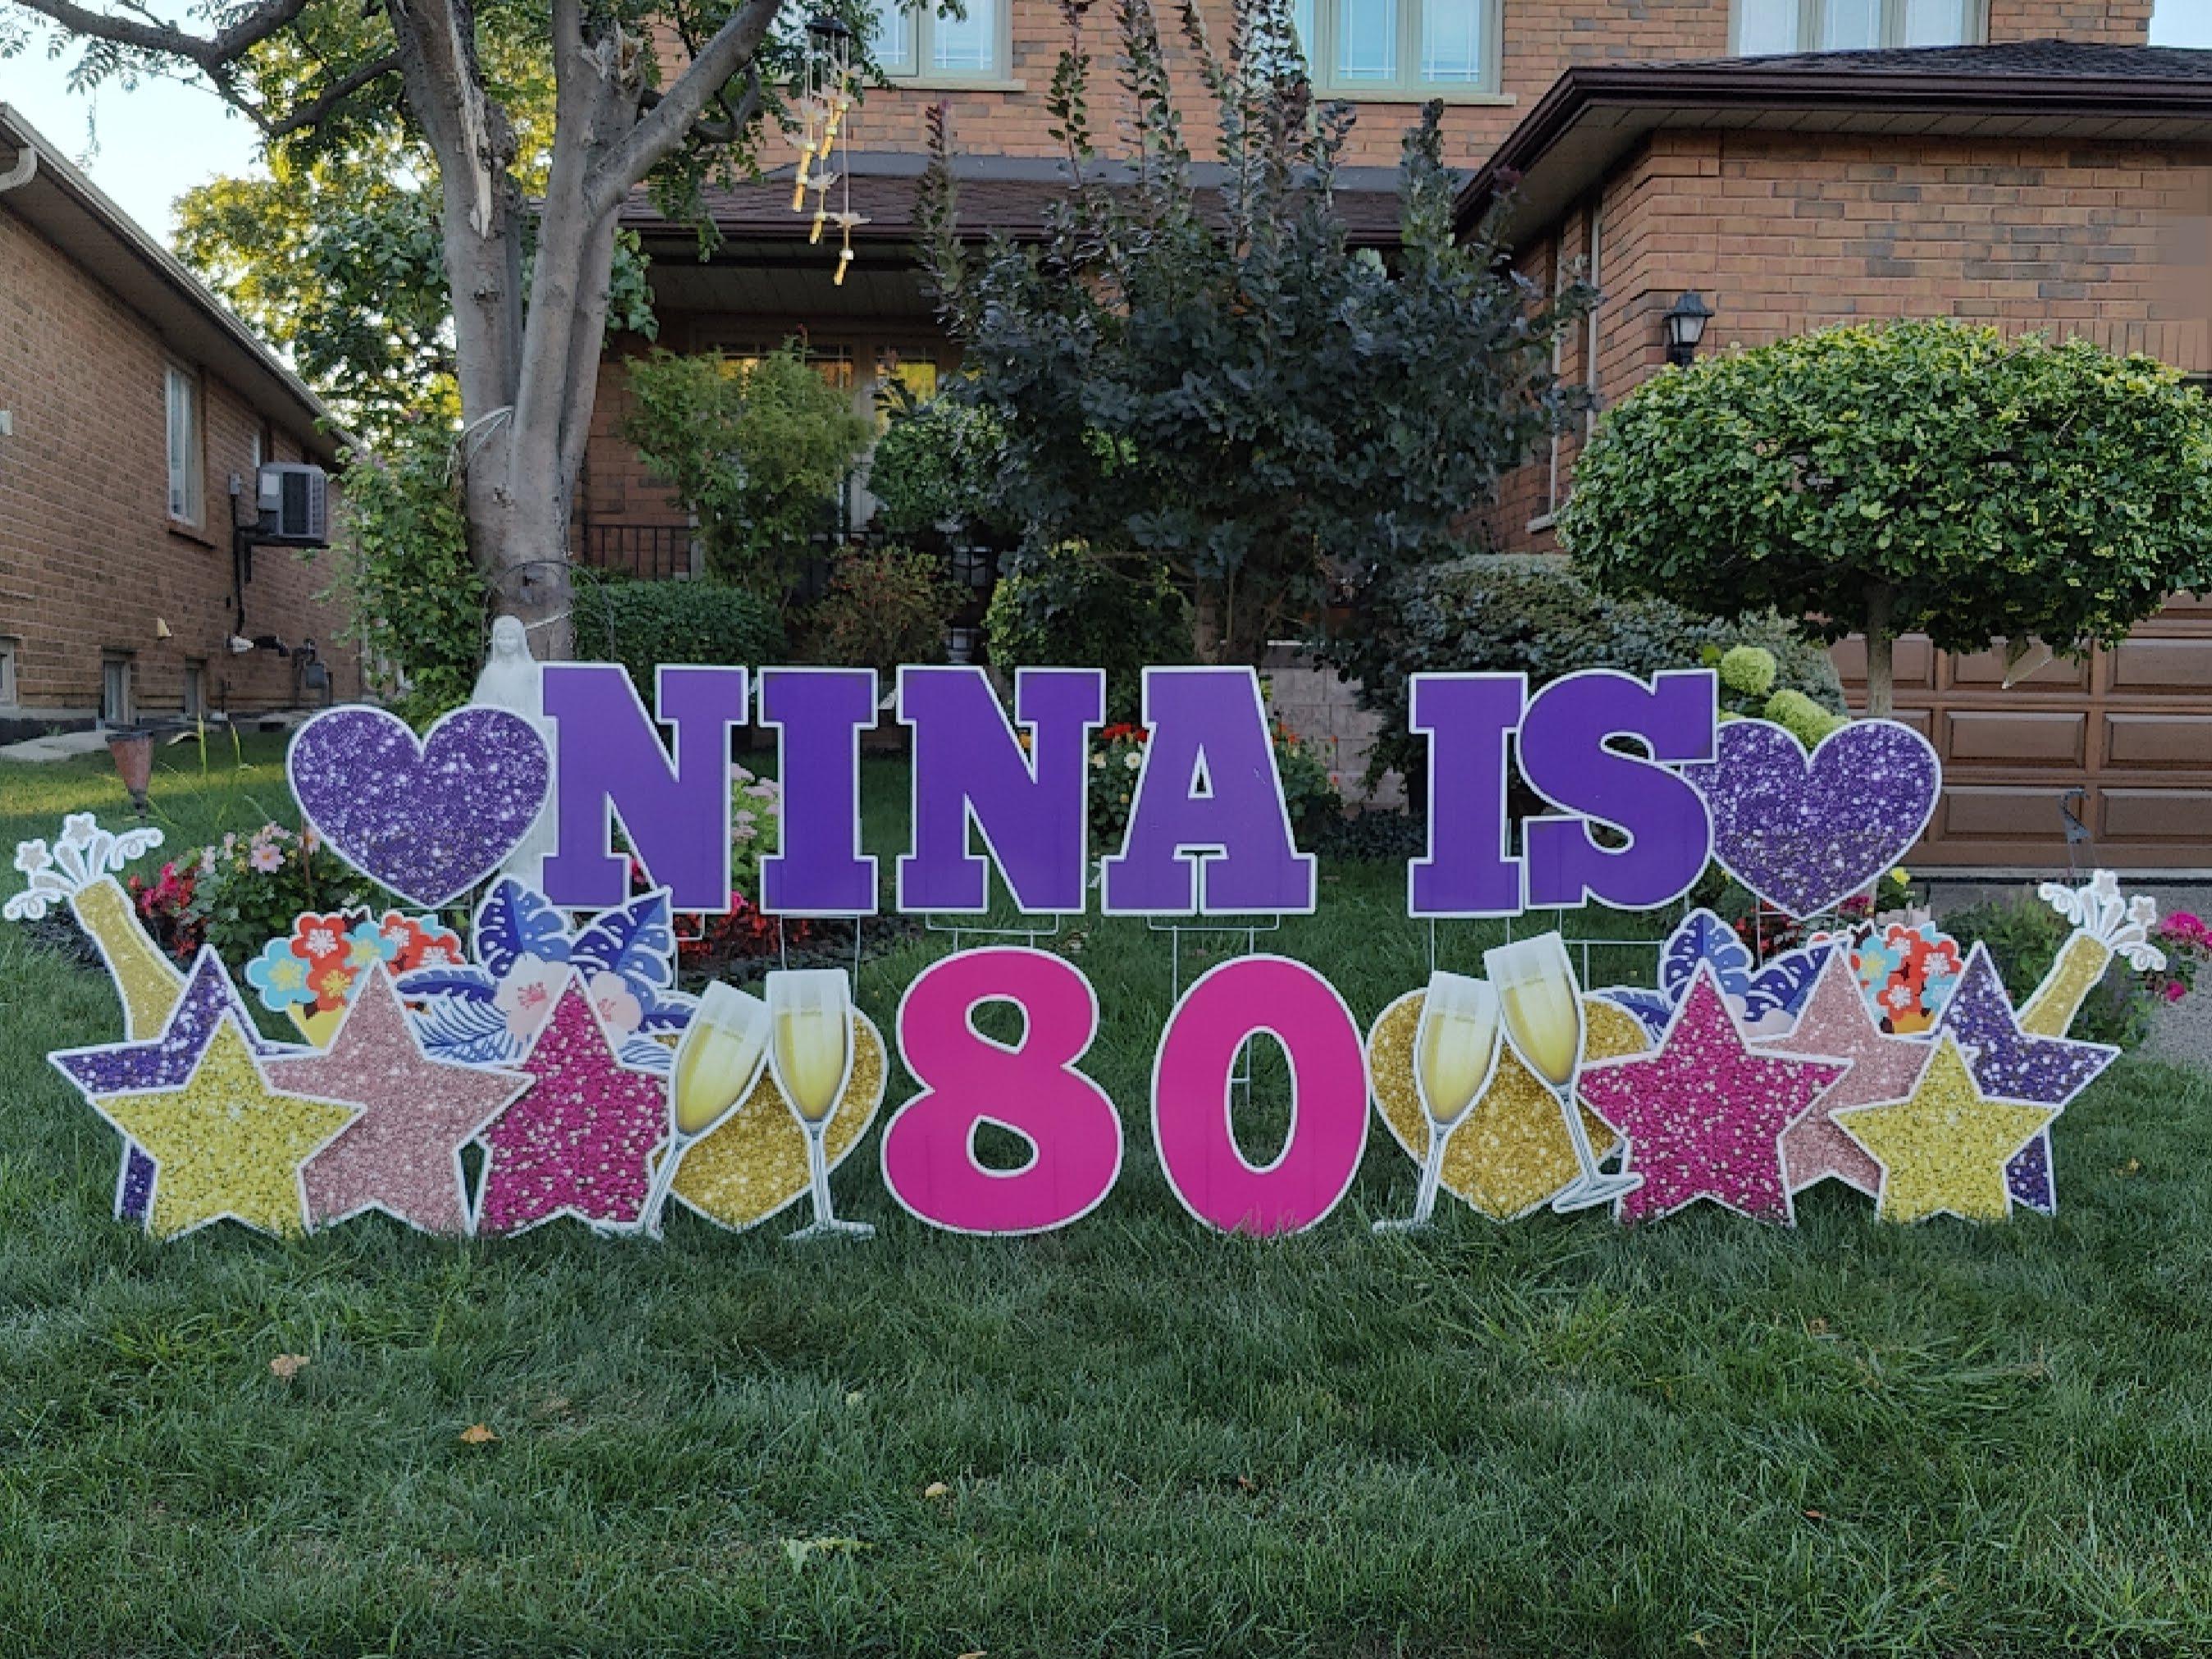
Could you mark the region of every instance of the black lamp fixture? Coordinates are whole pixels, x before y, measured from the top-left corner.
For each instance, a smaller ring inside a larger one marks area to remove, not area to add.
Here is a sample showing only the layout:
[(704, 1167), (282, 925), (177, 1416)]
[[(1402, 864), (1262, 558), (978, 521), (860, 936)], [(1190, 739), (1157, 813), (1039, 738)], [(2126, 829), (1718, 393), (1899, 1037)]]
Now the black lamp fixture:
[(1676, 366), (1687, 367), (1692, 362), (1709, 320), (1716, 314), (1697, 291), (1684, 291), (1663, 316), (1667, 362)]

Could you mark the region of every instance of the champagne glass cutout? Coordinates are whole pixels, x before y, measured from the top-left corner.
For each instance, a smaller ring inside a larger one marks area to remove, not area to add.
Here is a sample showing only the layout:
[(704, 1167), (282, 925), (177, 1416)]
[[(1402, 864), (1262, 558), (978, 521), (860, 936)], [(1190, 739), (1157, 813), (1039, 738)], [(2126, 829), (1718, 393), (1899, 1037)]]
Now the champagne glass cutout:
[(1644, 1184), (1640, 1174), (1601, 1172), (1583, 1125), (1575, 1089), (1585, 1039), (1580, 988), (1563, 937), (1555, 931), (1486, 951), (1486, 969), (1500, 998), (1505, 1038), (1527, 1069), (1550, 1091), (1560, 1105), (1580, 1174), (1552, 1200), (1551, 1207), (1560, 1214), (1609, 1203)]
[(845, 969), (771, 970), (765, 981), (770, 1020), (769, 1064), (777, 1085), (806, 1135), (814, 1221), (787, 1237), (793, 1243), (832, 1237), (870, 1237), (875, 1230), (868, 1224), (837, 1219), (833, 1214), (827, 1162), (826, 1137), (830, 1121), (848, 1085), (854, 1060), (849, 979)]
[(1413, 1049), (1415, 1088), (1428, 1121), (1428, 1136), (1413, 1213), (1410, 1217), (1380, 1219), (1372, 1224), (1376, 1233), (1427, 1229), (1431, 1225), (1449, 1139), (1486, 1091), (1496, 1072), (1499, 1054), (1499, 1000), (1494, 987), (1482, 980), (1441, 970), (1432, 973), (1425, 994)]
[(644, 1231), (659, 1237), (663, 1213), (681, 1159), (691, 1146), (720, 1124), (753, 1091), (767, 1063), (770, 1021), (769, 1006), (756, 997), (718, 981), (706, 988), (679, 1042), (672, 1067), (670, 1138), (658, 1164), (640, 1222)]

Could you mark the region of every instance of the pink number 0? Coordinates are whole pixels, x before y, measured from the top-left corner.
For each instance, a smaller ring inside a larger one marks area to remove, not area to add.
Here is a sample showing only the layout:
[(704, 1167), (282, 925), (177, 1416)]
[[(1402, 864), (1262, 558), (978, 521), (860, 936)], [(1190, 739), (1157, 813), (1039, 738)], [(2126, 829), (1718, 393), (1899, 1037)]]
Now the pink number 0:
[[(1340, 1200), (1356, 1173), (1367, 1133), (1368, 1092), (1362, 1038), (1340, 995), (1327, 980), (1303, 963), (1277, 956), (1234, 958), (1211, 969), (1191, 986), (1170, 1018), (1155, 1062), (1152, 1099), (1154, 1134), (1163, 1167), (1176, 1196), (1194, 1217), (1224, 1231), (1267, 1234), (1303, 1231), (1324, 1219)], [(1274, 1034), (1289, 1055), (1292, 1074), (1292, 1119), (1285, 1150), (1271, 1165), (1257, 1168), (1245, 1160), (1231, 1133), (1230, 1077), (1237, 1053), (1249, 1036), (1262, 1030)]]
[[(1098, 1085), (1073, 1068), (1097, 1034), (1098, 1013), (1095, 992), (1082, 972), (1062, 958), (1032, 948), (994, 947), (958, 952), (928, 967), (911, 983), (901, 1001), (896, 1026), (902, 1061), (923, 1088), (893, 1115), (882, 1140), (883, 1178), (895, 1199), (916, 1218), (947, 1231), (987, 1234), (1030, 1233), (1060, 1227), (1085, 1215), (1103, 1200), (1119, 1175), (1122, 1131), (1114, 1104)], [(988, 1121), (1027, 1139), (1033, 1153), (1025, 1167), (1008, 1172), (985, 1168), (974, 1157), (975, 1129)], [(981, 1035), (971, 1024), (974, 1008), (994, 1000), (1012, 1002), (1023, 1011), (1027, 1028), (1019, 1044), (1012, 1048)]]

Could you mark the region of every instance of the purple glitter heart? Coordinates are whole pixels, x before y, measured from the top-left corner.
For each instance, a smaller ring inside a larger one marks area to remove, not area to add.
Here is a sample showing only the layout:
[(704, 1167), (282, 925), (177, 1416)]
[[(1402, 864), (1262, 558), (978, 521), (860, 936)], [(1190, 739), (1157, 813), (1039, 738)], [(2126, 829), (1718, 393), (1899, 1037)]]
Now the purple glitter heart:
[(1934, 748), (1918, 732), (1895, 722), (1861, 720), (1824, 738), (1809, 757), (1794, 735), (1770, 722), (1742, 719), (1719, 726), (1715, 761), (1684, 766), (1681, 773), (1704, 795), (1711, 813), (1716, 860), (1760, 900), (1793, 917), (1812, 916), (1862, 890), (1894, 865), (1924, 830), (1941, 790), (1941, 767)]
[(550, 767), (544, 742), (528, 720), (504, 709), (470, 705), (446, 715), (421, 740), (399, 720), (380, 708), (350, 705), (317, 714), (299, 729), (288, 752), (288, 774), (301, 810), (336, 853), (362, 873), (426, 909), (449, 903), (495, 871), (526, 834), (546, 799)]

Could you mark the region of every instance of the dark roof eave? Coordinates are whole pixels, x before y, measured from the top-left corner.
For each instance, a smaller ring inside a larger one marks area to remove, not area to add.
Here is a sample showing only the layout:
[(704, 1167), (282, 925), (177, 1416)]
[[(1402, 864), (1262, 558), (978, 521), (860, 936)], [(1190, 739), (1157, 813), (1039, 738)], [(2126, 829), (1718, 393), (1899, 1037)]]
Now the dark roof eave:
[(1455, 209), (1455, 225), (1464, 234), (1499, 193), (1504, 175), (1526, 175), (1588, 110), (1600, 106), (1734, 112), (1803, 111), (1857, 113), (2009, 114), (2053, 121), (2081, 118), (2204, 121), (2212, 135), (2212, 82), (2188, 79), (2038, 74), (1947, 75), (1794, 68), (1767, 70), (1735, 64), (1577, 66), (1566, 70), (1462, 189)]

